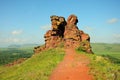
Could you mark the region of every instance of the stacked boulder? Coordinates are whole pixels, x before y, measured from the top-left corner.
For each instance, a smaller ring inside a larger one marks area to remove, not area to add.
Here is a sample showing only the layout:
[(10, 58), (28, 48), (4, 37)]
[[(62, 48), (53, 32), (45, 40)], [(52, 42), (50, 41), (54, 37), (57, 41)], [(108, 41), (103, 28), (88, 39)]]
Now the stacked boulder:
[(70, 15), (67, 20), (67, 24), (65, 28), (64, 36), (65, 44), (64, 43), (66, 49), (67, 48), (71, 48), (69, 47), (73, 48), (78, 47), (81, 41), (81, 38), (79, 30), (77, 26), (76, 25), (78, 21), (77, 17), (74, 15)]
[(47, 49), (54, 48), (60, 45), (62, 41), (64, 43), (64, 47), (67, 48), (77, 48), (86, 52), (91, 53), (92, 53), (91, 47), (90, 44), (90, 39), (89, 35), (85, 33), (81, 30), (79, 30), (77, 26), (76, 26), (78, 22), (77, 16), (73, 15), (70, 15), (67, 20), (66, 22), (65, 19), (66, 18), (59, 16), (61, 17), (57, 16), (54, 15), (50, 17), (51, 19), (51, 21), (52, 29), (46, 32), (45, 36), (44, 34), (45, 41), (45, 45), (41, 47), (39, 46), (34, 48), (34, 52), (37, 53), (38, 53), (43, 50)]
[(37, 53), (38, 53), (43, 50), (48, 49), (54, 48), (58, 46), (58, 44), (59, 46), (62, 41), (63, 43), (64, 33), (66, 23), (65, 18), (60, 16), (61, 17), (54, 15), (50, 17), (51, 19), (51, 23), (52, 27), (51, 25), (51, 30), (48, 30), (44, 36), (45, 40), (45, 45), (43, 46), (34, 47), (34, 52)]
[(66, 23), (65, 18), (64, 17), (52, 16), (51, 17), (52, 30), (46, 31), (48, 32), (44, 35), (45, 41), (45, 47), (48, 48), (54, 48), (58, 46), (61, 42), (63, 40), (65, 27)]
[(81, 30), (79, 30), (77, 26), (76, 26), (78, 22), (77, 16), (73, 15), (70, 15), (67, 20), (67, 24), (65, 28), (64, 36), (65, 44), (64, 42), (65, 48), (77, 48), (83, 51), (90, 53), (92, 53), (91, 47), (90, 44), (90, 39), (89, 35), (85, 33)]

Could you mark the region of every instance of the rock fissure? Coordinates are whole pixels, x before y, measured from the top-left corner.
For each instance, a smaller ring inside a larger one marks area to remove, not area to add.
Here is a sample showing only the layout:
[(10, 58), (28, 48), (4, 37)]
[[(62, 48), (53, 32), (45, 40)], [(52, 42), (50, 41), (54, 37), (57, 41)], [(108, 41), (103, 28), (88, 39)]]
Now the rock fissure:
[(64, 47), (67, 48), (77, 48), (82, 50), (88, 53), (92, 53), (92, 52), (90, 44), (90, 36), (88, 34), (84, 33), (84, 31), (78, 29), (77, 25), (78, 21), (78, 20), (77, 16), (76, 16), (72, 14), (72, 15), (69, 16), (67, 20), (67, 22), (64, 17), (54, 15), (50, 17), (51, 19), (51, 30), (48, 30), (44, 36), (45, 40), (45, 45), (41, 47), (42, 46), (38, 46), (34, 48), (34, 52), (37, 53), (41, 52), (43, 50), (47, 49), (54, 48), (60, 45), (62, 41), (64, 43)]

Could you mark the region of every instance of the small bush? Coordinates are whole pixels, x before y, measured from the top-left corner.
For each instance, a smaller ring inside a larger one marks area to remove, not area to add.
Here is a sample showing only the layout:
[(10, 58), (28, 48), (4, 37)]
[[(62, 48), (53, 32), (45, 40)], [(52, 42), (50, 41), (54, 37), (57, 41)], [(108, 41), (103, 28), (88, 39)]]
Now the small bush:
[(81, 51), (86, 52), (90, 47), (90, 43), (87, 41), (82, 41), (77, 49), (79, 51)]

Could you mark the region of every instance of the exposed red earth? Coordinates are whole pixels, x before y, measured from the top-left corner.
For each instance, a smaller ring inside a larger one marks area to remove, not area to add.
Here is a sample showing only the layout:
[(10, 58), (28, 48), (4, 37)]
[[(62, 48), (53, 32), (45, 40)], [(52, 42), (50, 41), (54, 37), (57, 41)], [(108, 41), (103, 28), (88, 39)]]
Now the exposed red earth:
[(55, 69), (51, 75), (49, 79), (50, 80), (93, 80), (93, 76), (89, 74), (89, 70), (90, 70), (88, 66), (88, 65), (90, 62), (89, 58), (86, 56), (82, 54), (77, 54), (74, 49), (70, 48), (71, 49), (66, 49), (65, 52), (66, 52), (65, 56), (63, 60)]
[(92, 49), (90, 43), (90, 36), (83, 31), (81, 30), (77, 27), (78, 19), (76, 15), (73, 14), (69, 16), (67, 20), (66, 21), (64, 17), (54, 15), (50, 17), (51, 19), (51, 30), (48, 30), (44, 36), (45, 40), (45, 44), (44, 46), (40, 46), (34, 47), (34, 52), (35, 54), (39, 53), (44, 50), (48, 49), (52, 49), (60, 46), (65, 48), (65, 52), (66, 52), (65, 56), (63, 60), (55, 69), (51, 75), (49, 79), (50, 80), (93, 80), (93, 76), (89, 74), (89, 69), (88, 65), (90, 62), (89, 58), (86, 56), (82, 54), (77, 54), (75, 51), (75, 49), (78, 49), (90, 54), (94, 53), (92, 51)]

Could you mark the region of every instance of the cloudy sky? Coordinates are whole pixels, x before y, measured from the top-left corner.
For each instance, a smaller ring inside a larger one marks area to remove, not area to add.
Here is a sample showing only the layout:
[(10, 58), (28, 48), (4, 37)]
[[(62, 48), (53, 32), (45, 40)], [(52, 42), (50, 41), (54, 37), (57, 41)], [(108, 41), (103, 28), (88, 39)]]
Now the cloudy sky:
[(67, 18), (70, 14), (74, 14), (78, 16), (79, 22), (77, 25), (78, 26), (80, 30), (82, 30), (90, 35), (91, 39), (91, 42), (95, 42), (114, 43), (120, 43), (120, 0), (0, 0), (0, 46), (6, 46), (10, 44), (22, 44), (31, 43), (42, 44), (44, 43), (44, 39), (43, 37), (45, 33), (50, 27), (51, 22), (50, 21), (50, 16), (53, 15), (64, 16), (67, 20)]

